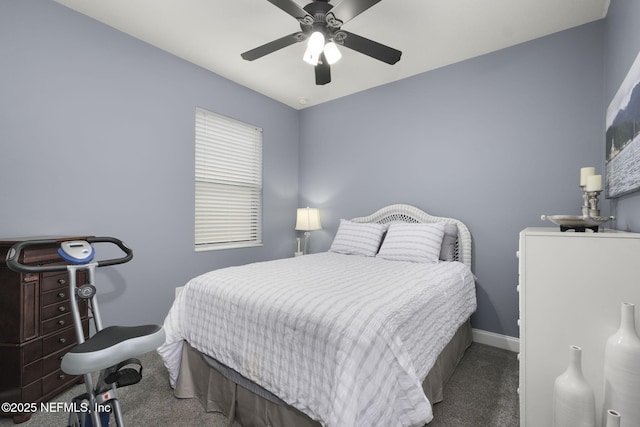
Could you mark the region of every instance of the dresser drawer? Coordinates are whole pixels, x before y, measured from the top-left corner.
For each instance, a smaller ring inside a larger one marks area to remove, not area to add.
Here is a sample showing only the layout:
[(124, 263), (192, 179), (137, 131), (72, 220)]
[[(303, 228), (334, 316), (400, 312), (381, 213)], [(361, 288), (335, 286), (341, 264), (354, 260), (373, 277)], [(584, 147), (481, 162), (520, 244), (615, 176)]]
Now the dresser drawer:
[(76, 343), (75, 331), (73, 327), (70, 327), (59, 332), (49, 337), (43, 339), (42, 347), (43, 349), (43, 354), (46, 355), (56, 352), (66, 347)]
[(43, 292), (40, 296), (41, 306), (45, 306), (67, 300), (69, 300), (69, 292), (68, 287), (63, 288), (47, 292)]
[(41, 292), (56, 290), (67, 290), (69, 281), (68, 274), (67, 272), (57, 272), (55, 273), (43, 273), (41, 283)]
[(42, 357), (42, 343), (40, 339), (38, 339), (25, 345), (23, 351), (23, 364), (28, 364)]
[(42, 380), (42, 394), (44, 395), (57, 389), (65, 386), (77, 380), (79, 377), (77, 376), (66, 374), (60, 370), (57, 370), (52, 373), (46, 376)]
[(73, 325), (73, 320), (72, 313), (69, 313), (56, 317), (50, 319), (46, 321), (42, 322), (42, 326), (41, 333), (44, 336), (68, 327)]
[(42, 380), (38, 379), (32, 383), (22, 388), (22, 402), (26, 402), (29, 403), (33, 402), (37, 402), (42, 395)]
[(66, 300), (57, 303), (42, 307), (41, 312), (41, 321), (44, 322), (52, 318), (71, 312), (70, 300)]
[(39, 359), (23, 367), (22, 384), (23, 386), (28, 384), (36, 380), (41, 378), (43, 374), (42, 368), (43, 364), (42, 359)]
[(61, 362), (63, 357), (73, 346), (73, 345), (65, 348), (42, 359), (43, 361), (42, 374), (45, 376), (59, 369), (60, 369)]

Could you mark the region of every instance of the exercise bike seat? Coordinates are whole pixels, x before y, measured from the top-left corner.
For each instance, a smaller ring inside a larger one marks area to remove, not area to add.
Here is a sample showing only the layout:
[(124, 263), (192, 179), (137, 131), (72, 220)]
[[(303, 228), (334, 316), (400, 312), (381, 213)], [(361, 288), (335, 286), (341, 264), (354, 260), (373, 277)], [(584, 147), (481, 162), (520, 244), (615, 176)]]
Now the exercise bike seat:
[(68, 374), (79, 375), (102, 370), (110, 367), (130, 358), (138, 356), (158, 348), (165, 341), (165, 334), (161, 325), (143, 325), (130, 327), (118, 326), (105, 327), (83, 343), (76, 346), (66, 353), (62, 359), (61, 366), (62, 371)]

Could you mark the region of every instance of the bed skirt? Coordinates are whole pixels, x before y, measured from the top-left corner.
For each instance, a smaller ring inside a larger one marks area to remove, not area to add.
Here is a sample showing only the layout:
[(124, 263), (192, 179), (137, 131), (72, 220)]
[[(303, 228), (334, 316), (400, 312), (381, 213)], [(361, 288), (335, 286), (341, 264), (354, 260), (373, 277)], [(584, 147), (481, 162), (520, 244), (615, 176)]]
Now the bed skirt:
[[(298, 410), (286, 404), (269, 392), (242, 378), (234, 377), (223, 369), (219, 370), (213, 366), (216, 362), (203, 355), (185, 342), (180, 369), (174, 393), (177, 398), (198, 398), (207, 412), (220, 412), (229, 418), (231, 424), (234, 419), (244, 427), (321, 427), (321, 424)], [(443, 401), (443, 388), (472, 341), (470, 321), (466, 321), (459, 329), (441, 353), (422, 385), (426, 396), (432, 404)]]

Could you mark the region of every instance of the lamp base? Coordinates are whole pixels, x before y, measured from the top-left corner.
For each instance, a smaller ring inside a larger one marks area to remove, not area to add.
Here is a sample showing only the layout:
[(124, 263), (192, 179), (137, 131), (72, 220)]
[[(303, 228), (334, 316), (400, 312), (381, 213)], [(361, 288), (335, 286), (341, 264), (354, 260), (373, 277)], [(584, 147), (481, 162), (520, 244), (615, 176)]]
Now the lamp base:
[(310, 248), (310, 237), (311, 233), (308, 231), (307, 230), (304, 234), (304, 238), (303, 251), (304, 255), (309, 254)]

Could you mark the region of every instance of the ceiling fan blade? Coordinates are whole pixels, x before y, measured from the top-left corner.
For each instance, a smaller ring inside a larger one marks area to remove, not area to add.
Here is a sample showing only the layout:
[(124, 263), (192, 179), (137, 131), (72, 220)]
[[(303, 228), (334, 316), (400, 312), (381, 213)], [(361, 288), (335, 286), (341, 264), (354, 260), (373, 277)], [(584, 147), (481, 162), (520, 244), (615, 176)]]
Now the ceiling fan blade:
[(402, 52), (366, 38), (343, 30), (339, 30), (347, 35), (342, 41), (342, 44), (347, 47), (391, 65), (392, 65), (399, 61), (402, 54)]
[(292, 0), (266, 0), (268, 1), (296, 19), (302, 19), (310, 15), (296, 3)]
[(315, 73), (316, 85), (324, 85), (331, 82), (331, 77), (330, 66), (325, 57), (324, 53), (322, 53), (318, 63), (315, 67)]
[(343, 1), (334, 6), (331, 10), (331, 13), (341, 21), (345, 23), (368, 9), (376, 4), (382, 0), (343, 0)]
[(244, 60), (252, 61), (259, 58), (283, 48), (291, 45), (300, 41), (300, 39), (298, 36), (301, 32), (296, 32), (265, 44), (241, 54), (241, 56)]

